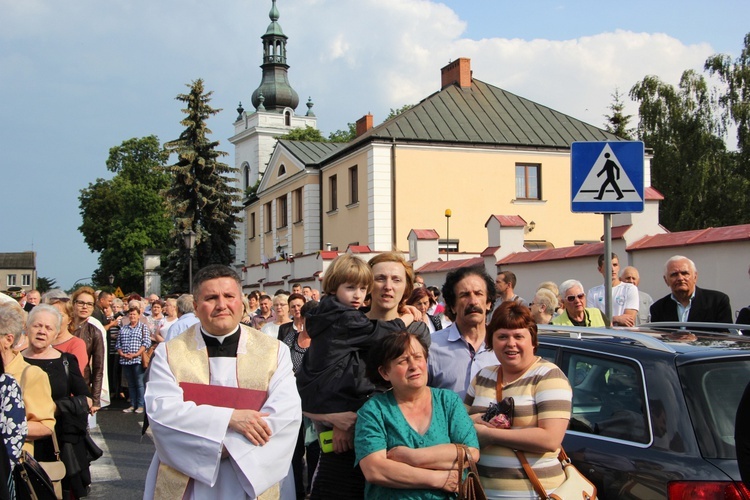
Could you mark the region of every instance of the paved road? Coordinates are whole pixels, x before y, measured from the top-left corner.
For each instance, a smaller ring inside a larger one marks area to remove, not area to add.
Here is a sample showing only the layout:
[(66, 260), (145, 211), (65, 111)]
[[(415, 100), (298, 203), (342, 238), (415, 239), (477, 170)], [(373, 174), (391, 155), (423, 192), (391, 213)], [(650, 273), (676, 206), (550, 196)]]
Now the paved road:
[(146, 474), (154, 452), (154, 445), (149, 433), (142, 437), (141, 430), (143, 415), (125, 414), (121, 410), (126, 407), (125, 402), (120, 400), (97, 413), (97, 427), (92, 430), (92, 436), (105, 453), (100, 459), (92, 463), (91, 470), (93, 482), (89, 498), (127, 500), (142, 498)]

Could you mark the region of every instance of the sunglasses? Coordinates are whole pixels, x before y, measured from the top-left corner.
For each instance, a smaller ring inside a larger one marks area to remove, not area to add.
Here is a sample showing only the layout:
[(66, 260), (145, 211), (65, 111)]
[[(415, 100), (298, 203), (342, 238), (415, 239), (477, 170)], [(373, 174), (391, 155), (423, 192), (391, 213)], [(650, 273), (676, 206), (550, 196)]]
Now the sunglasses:
[(568, 295), (566, 298), (567, 301), (572, 303), (573, 302), (577, 299), (582, 300), (585, 298), (585, 294), (583, 293), (581, 293), (577, 295)]

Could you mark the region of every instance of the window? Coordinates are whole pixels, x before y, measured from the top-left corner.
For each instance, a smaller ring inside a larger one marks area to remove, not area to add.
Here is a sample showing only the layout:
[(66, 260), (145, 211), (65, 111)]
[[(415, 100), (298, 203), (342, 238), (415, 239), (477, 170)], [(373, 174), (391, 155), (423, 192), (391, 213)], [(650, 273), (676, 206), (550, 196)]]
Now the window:
[(29, 274), (23, 274), (22, 277), (22, 286), (31, 286), (31, 275)]
[(250, 214), (249, 229), (249, 238), (252, 239), (256, 237), (256, 214), (257, 213), (253, 212)]
[(269, 202), (264, 205), (264, 217), (265, 219), (264, 224), (265, 232), (272, 232), (272, 218), (271, 203)]
[(438, 248), (440, 253), (446, 253), (448, 252), (453, 253), (457, 253), (459, 250), (459, 239), (449, 239), (451, 240), (443, 239), (438, 239)]
[(329, 211), (334, 211), (338, 209), (337, 202), (337, 175), (332, 175), (329, 179), (330, 200), (329, 207)]
[(573, 388), (573, 406), (569, 430), (611, 438), (646, 444), (650, 442), (650, 430), (645, 408), (646, 399), (641, 371), (637, 363), (623, 358), (602, 357), (568, 352), (563, 357), (562, 366)]
[(302, 222), (303, 218), (303, 188), (297, 188), (293, 193), (293, 201), (294, 219), (294, 223)]
[(540, 172), (541, 166), (537, 164), (517, 164), (515, 177), (516, 181), (516, 199), (541, 199), (540, 178)]
[(249, 165), (246, 161), (243, 165), (242, 169), (243, 175), (243, 188), (246, 189), (253, 186), (252, 185), (250, 180), (251, 170)]
[(282, 164), (279, 166), (278, 173), (278, 177), (280, 177), (286, 174), (286, 169), (284, 164)]
[(358, 195), (358, 170), (357, 166), (349, 167), (349, 204), (355, 204), (359, 202)]
[(283, 228), (287, 226), (287, 198), (285, 194), (284, 196), (277, 198), (276, 207), (277, 205), (277, 228)]
[(16, 286), (17, 284), (16, 275), (14, 274), (10, 274), (8, 275), (7, 276), (7, 281), (6, 285), (9, 286)]

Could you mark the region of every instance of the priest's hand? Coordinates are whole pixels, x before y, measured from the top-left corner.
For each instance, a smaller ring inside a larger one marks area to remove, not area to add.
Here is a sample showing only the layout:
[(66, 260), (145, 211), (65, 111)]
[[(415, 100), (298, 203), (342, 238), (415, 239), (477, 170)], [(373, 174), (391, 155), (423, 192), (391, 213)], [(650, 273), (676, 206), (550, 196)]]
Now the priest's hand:
[(251, 443), (257, 446), (262, 446), (268, 442), (272, 433), (270, 428), (263, 418), (269, 416), (269, 413), (263, 413), (252, 410), (234, 410), (229, 422), (229, 428), (234, 430), (245, 436)]

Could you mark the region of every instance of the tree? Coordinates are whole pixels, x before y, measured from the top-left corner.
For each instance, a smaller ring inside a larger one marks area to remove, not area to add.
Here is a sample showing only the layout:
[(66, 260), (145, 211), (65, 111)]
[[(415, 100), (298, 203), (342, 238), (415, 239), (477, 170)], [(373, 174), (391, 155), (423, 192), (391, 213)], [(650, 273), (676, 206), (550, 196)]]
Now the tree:
[(347, 123), (348, 130), (338, 130), (329, 134), (328, 138), (330, 142), (339, 143), (343, 143), (353, 141), (356, 137), (356, 123)]
[(167, 217), (161, 191), (168, 186), (169, 177), (163, 170), (167, 157), (156, 136), (142, 138), (132, 138), (111, 149), (105, 167), (115, 175), (107, 180), (100, 178), (81, 191), (79, 198), (79, 207), (83, 222), (79, 228), (90, 251), (99, 252), (99, 265), (91, 278), (96, 287), (108, 286), (108, 275), (115, 275), (119, 286), (131, 290), (143, 290), (143, 250), (149, 248), (170, 249), (169, 233), (171, 224)]
[(731, 120), (737, 129), (737, 144), (740, 154), (740, 164), (739, 171), (744, 173), (745, 179), (750, 179), (750, 32), (744, 36), (744, 46), (739, 57), (732, 63), (730, 56), (723, 54), (713, 55), (707, 59), (704, 68), (712, 75), (718, 75), (719, 79), (726, 86), (719, 96), (719, 103), (723, 111), (722, 120), (726, 127)]
[(42, 294), (43, 294), (57, 286), (55, 278), (50, 278), (38, 276), (37, 280), (37, 284), (36, 289)]
[(623, 115), (624, 105), (619, 89), (615, 89), (615, 93), (610, 95), (613, 99), (613, 101), (608, 107), (611, 111), (611, 115), (604, 115), (607, 120), (605, 124), (605, 128), (608, 132), (612, 133), (621, 138), (628, 140), (633, 140), (633, 129), (627, 127), (633, 115)]
[(190, 90), (188, 94), (179, 94), (176, 98), (187, 106), (182, 110), (186, 116), (181, 122), (185, 129), (178, 138), (165, 144), (166, 151), (177, 155), (177, 162), (165, 168), (171, 177), (171, 186), (164, 192), (170, 215), (174, 223), (171, 235), (175, 250), (169, 255), (166, 276), (166, 281), (176, 290), (187, 290), (188, 254), (182, 243), (184, 233), (191, 230), (196, 233), (196, 246), (194, 252), (194, 261), (198, 268), (211, 264), (230, 264), (233, 259), (234, 238), (238, 233), (234, 225), (240, 221), (240, 190), (232, 185), (229, 176), (238, 170), (218, 160), (228, 153), (216, 149), (220, 142), (210, 140), (208, 136), (213, 132), (207, 127), (207, 119), (222, 111), (209, 106), (213, 92), (205, 92), (203, 79), (197, 79), (188, 86)]
[(631, 88), (630, 96), (639, 103), (638, 137), (655, 152), (651, 165), (653, 186), (665, 195), (660, 214), (661, 223), (673, 231), (686, 230), (740, 223), (747, 203), (747, 196), (738, 186), (738, 180), (733, 167), (732, 155), (726, 150), (715, 100), (703, 76), (689, 70), (684, 72), (677, 89), (653, 76), (648, 76)]
[(308, 125), (304, 128), (295, 128), (283, 135), (276, 138), (278, 139), (292, 140), (299, 141), (322, 142), (327, 142), (318, 129), (317, 129)]

